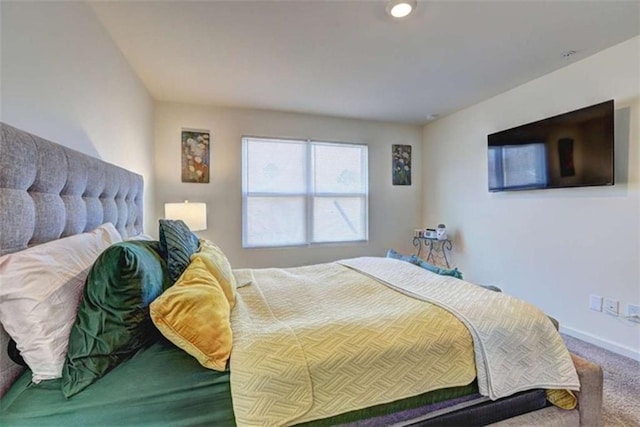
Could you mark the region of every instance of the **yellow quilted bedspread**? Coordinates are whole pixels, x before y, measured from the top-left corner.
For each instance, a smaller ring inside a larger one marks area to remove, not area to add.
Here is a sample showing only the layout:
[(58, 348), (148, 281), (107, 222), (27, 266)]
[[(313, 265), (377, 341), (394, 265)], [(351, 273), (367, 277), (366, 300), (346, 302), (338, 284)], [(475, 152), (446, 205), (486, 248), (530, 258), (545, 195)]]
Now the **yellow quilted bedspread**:
[(437, 306), (405, 296), (373, 279), (338, 264), (325, 264), (298, 268), (253, 270), (252, 285), (239, 288), (237, 305), (232, 314), (234, 340), (231, 361), (231, 384), (234, 409), (238, 425), (265, 426), (290, 424), (328, 417), (352, 410), (389, 402), (441, 388), (470, 384), (476, 376), (472, 339), (466, 327), (451, 314)]
[[(286, 425), (319, 419), (424, 393), (432, 390), (469, 384), (477, 376), (480, 393), (494, 399), (533, 388), (579, 390), (579, 382), (568, 352), (556, 330), (540, 310), (522, 301), (501, 293), (490, 292), (469, 283), (431, 273), (401, 261), (379, 258), (358, 258), (334, 263), (287, 269), (242, 270), (253, 284), (238, 289), (238, 299), (231, 320), (234, 339), (231, 360), (231, 389), (236, 420), (239, 426), (259, 426)], [(550, 400), (559, 405), (563, 398), (572, 396), (563, 390), (551, 393)]]

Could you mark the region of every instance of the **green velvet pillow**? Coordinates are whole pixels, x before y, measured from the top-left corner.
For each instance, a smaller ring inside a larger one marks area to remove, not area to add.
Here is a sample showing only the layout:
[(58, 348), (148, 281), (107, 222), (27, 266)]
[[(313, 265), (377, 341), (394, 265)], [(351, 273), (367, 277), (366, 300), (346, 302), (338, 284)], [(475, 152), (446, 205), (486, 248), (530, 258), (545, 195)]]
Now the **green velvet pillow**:
[(170, 279), (174, 284), (189, 264), (191, 255), (197, 251), (199, 246), (199, 242), (197, 237), (182, 220), (171, 220), (161, 219), (159, 222), (159, 236), (162, 253), (166, 261)]
[(136, 351), (152, 342), (159, 336), (150, 318), (149, 304), (171, 285), (168, 276), (165, 261), (161, 255), (159, 241), (128, 241), (112, 245), (99, 256), (89, 272), (76, 319), (70, 334), (68, 351), (62, 373), (62, 393), (68, 398), (78, 393), (103, 376), (115, 366), (133, 355)]

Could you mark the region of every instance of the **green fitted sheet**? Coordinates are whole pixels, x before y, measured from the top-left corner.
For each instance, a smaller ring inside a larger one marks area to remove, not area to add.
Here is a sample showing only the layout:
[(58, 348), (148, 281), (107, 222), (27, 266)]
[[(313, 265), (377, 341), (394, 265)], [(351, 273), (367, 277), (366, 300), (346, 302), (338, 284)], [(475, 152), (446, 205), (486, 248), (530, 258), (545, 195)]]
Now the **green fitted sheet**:
[(91, 386), (70, 399), (65, 399), (62, 394), (60, 380), (46, 381), (37, 385), (30, 384), (30, 372), (25, 372), (0, 401), (0, 426), (80, 426), (101, 425), (136, 426), (151, 425), (174, 426), (196, 425), (227, 426), (235, 425), (233, 413), (228, 372), (218, 372), (202, 368), (196, 360), (164, 339), (139, 352), (131, 359), (118, 366)]
[[(195, 359), (166, 340), (162, 339), (115, 368), (105, 376), (77, 395), (66, 400), (61, 391), (61, 380), (46, 381), (37, 385), (30, 383), (30, 371), (25, 372), (0, 401), (0, 426), (8, 426), (153, 426), (196, 426), (203, 425), (221, 427), (235, 425), (230, 391), (229, 372), (218, 372), (201, 367)], [(325, 426), (351, 422), (435, 403), (478, 392), (474, 383), (467, 386), (439, 390), (407, 399), (311, 422), (304, 424), (311, 426)]]

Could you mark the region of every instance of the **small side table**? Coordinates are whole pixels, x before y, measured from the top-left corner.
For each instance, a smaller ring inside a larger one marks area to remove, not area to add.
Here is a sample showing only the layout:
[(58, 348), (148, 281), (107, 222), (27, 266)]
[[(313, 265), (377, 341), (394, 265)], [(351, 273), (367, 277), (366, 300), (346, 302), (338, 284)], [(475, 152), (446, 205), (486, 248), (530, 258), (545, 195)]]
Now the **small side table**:
[(413, 246), (418, 249), (417, 256), (419, 257), (424, 247), (425, 251), (429, 250), (424, 261), (437, 265), (436, 257), (440, 258), (437, 254), (441, 253), (447, 268), (450, 268), (450, 264), (447, 255), (447, 251), (451, 252), (453, 248), (453, 244), (451, 240), (441, 240), (423, 237), (413, 237)]

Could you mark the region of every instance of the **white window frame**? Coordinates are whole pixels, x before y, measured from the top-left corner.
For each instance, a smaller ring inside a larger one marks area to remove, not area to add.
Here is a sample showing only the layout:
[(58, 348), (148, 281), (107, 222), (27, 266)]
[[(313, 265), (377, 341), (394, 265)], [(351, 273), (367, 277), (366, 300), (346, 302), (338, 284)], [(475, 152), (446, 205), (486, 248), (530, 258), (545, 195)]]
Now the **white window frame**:
[[(369, 218), (368, 161), (368, 145), (364, 144), (303, 139), (243, 136), (242, 141), (242, 247), (247, 249), (258, 248), (304, 247), (333, 245), (352, 244), (367, 242), (369, 238)], [(251, 192), (247, 191), (248, 183), (248, 140), (256, 140), (288, 142), (306, 145), (306, 161), (304, 166), (306, 170), (305, 193), (259, 192)], [(305, 197), (305, 241), (298, 244), (279, 244), (257, 245), (248, 243), (247, 233), (248, 229), (247, 207), (249, 197), (301, 197)], [(361, 165), (363, 188), (363, 192), (349, 193), (317, 192), (313, 180), (314, 169), (313, 147), (317, 145), (340, 146), (348, 146), (364, 148), (361, 157)], [(364, 238), (355, 240), (321, 241), (316, 241), (313, 236), (314, 214), (314, 202), (315, 198), (361, 198), (363, 205), (363, 218)]]

